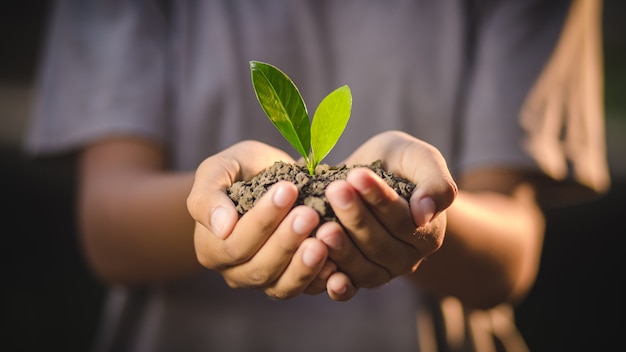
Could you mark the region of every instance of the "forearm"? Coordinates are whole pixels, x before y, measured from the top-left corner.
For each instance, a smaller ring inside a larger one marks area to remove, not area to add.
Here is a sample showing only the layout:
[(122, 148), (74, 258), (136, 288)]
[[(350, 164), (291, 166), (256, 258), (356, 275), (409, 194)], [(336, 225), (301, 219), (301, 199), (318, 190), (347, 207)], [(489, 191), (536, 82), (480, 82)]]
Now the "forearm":
[(97, 179), (91, 178), (91, 182), (97, 182), (97, 187), (83, 187), (80, 198), (80, 227), (83, 243), (90, 263), (97, 274), (105, 281), (111, 283), (132, 284), (163, 280), (189, 274), (200, 268), (195, 255), (193, 243), (193, 229), (194, 223), (187, 211), (185, 201), (193, 181), (193, 173), (171, 174), (143, 172), (112, 175), (102, 175)]
[(461, 191), (455, 202), (447, 211), (447, 225), (446, 236), (442, 248), (423, 262), (412, 277), (421, 286), (436, 294), (457, 296), (467, 304), (479, 307), (488, 307), (504, 301), (515, 301), (525, 294), (531, 287), (536, 277), (541, 252), (544, 228), (543, 216), (532, 200), (531, 192), (520, 189), (513, 198), (499, 193), (470, 193)]

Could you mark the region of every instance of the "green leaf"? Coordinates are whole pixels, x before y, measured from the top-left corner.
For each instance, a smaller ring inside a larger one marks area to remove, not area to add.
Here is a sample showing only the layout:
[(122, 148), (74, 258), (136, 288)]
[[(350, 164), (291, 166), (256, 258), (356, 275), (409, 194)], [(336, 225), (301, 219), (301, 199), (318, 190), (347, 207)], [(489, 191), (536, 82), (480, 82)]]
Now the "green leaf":
[(350, 88), (346, 85), (338, 88), (325, 97), (321, 102), (315, 112), (311, 127), (311, 141), (312, 155), (313, 170), (329, 152), (334, 147), (345, 128), (350, 117), (352, 105), (352, 97)]
[(306, 106), (297, 88), (288, 76), (273, 65), (257, 61), (250, 61), (250, 67), (253, 86), (257, 98), (260, 104), (267, 116), (284, 137), (305, 159), (309, 164), (309, 156), (311, 136), (311, 123), (307, 111)]

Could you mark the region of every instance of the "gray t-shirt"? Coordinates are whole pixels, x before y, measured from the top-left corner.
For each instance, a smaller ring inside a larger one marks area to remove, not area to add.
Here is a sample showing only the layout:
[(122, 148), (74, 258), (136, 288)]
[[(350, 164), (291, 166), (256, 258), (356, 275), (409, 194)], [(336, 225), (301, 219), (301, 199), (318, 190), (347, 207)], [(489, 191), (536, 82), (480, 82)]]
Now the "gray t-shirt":
[[(353, 95), (352, 117), (341, 139), (324, 162), (337, 163), (373, 134), (392, 129), (403, 130), (437, 146), (444, 154), (454, 175), (476, 168), (505, 166), (541, 170), (540, 162), (523, 146), (529, 132), (520, 123), (520, 111), (554, 49), (566, 17), (569, 1), (528, 1), (490, 2), (393, 0), (380, 1), (226, 0), (218, 1), (60, 1), (54, 13), (42, 67), (38, 99), (26, 146), (35, 156), (75, 151), (90, 142), (112, 135), (133, 135), (152, 139), (169, 149), (172, 169), (193, 171), (203, 159), (243, 139), (261, 140), (297, 155), (265, 116), (252, 92), (248, 62), (253, 59), (277, 65), (294, 80), (304, 97), (311, 115), (322, 98), (340, 85), (349, 84)], [(323, 295), (298, 297), (287, 301), (271, 301), (260, 292), (229, 289), (218, 274), (210, 273), (165, 284), (133, 288), (113, 287), (106, 305), (96, 351), (417, 351), (416, 312), (428, 306), (426, 296), (401, 278), (375, 290), (361, 290), (352, 301), (338, 303)]]

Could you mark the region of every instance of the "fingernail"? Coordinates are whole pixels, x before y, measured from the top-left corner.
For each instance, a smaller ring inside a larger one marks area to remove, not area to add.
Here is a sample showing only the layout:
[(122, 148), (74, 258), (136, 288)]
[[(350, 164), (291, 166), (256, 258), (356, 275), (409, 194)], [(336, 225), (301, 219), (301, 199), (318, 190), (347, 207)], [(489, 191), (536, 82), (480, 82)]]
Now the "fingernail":
[(357, 189), (359, 193), (364, 194), (368, 194), (371, 190), (372, 188), (371, 183), (361, 177), (354, 177), (350, 179), (351, 181), (352, 186)]
[(347, 292), (348, 288), (346, 285), (343, 285), (333, 290), (333, 292), (339, 295), (341, 295)]
[(291, 197), (289, 193), (286, 189), (285, 186), (279, 185), (275, 191), (273, 197), (272, 196), (273, 203), (278, 207), (282, 207), (280, 208), (286, 207), (290, 205), (292, 201)]
[(308, 248), (304, 250), (302, 257), (302, 259), (304, 264), (310, 267), (314, 267), (316, 266), (324, 259), (322, 255), (316, 251)]
[(223, 206), (219, 206), (214, 208), (211, 214), (210, 221), (210, 225), (212, 229), (214, 234), (219, 238), (224, 239), (226, 236), (226, 229), (228, 218), (228, 211)]
[(297, 234), (302, 235), (308, 234), (311, 227), (308, 222), (305, 218), (305, 217), (299, 215), (293, 220), (292, 227), (293, 231)]
[(352, 195), (348, 191), (344, 189), (345, 190), (339, 190), (336, 192), (334, 192), (334, 197), (335, 205), (340, 207), (340, 208), (344, 209), (348, 208), (350, 204), (352, 201)]
[(340, 235), (341, 234), (332, 233), (328, 234), (322, 233), (321, 235), (318, 231), (318, 237), (325, 245), (331, 249), (336, 250), (341, 250), (342, 246), (342, 239)]
[(435, 212), (436, 206), (432, 198), (430, 197), (423, 197), (419, 202), (422, 212), (425, 223), (423, 224), (426, 224), (430, 222), (434, 216)]

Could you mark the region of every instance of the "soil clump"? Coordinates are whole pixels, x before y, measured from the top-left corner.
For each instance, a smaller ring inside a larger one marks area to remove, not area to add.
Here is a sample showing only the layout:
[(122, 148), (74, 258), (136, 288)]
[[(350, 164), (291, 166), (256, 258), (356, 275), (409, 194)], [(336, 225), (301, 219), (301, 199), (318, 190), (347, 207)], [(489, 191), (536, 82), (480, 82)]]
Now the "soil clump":
[(320, 216), (320, 224), (329, 221), (339, 222), (326, 198), (324, 193), (327, 185), (336, 180), (345, 179), (350, 170), (357, 167), (367, 167), (372, 170), (380, 177), (402, 197), (408, 201), (412, 192), (415, 188), (415, 184), (383, 169), (379, 159), (367, 165), (361, 164), (348, 166), (344, 164), (333, 166), (326, 164), (317, 165), (315, 175), (310, 175), (306, 166), (278, 161), (248, 181), (239, 181), (227, 188), (227, 193), (234, 203), (240, 216), (246, 213), (267, 190), (278, 181), (284, 180), (292, 182), (298, 189), (299, 193), (294, 207), (298, 205), (307, 205), (316, 210)]

